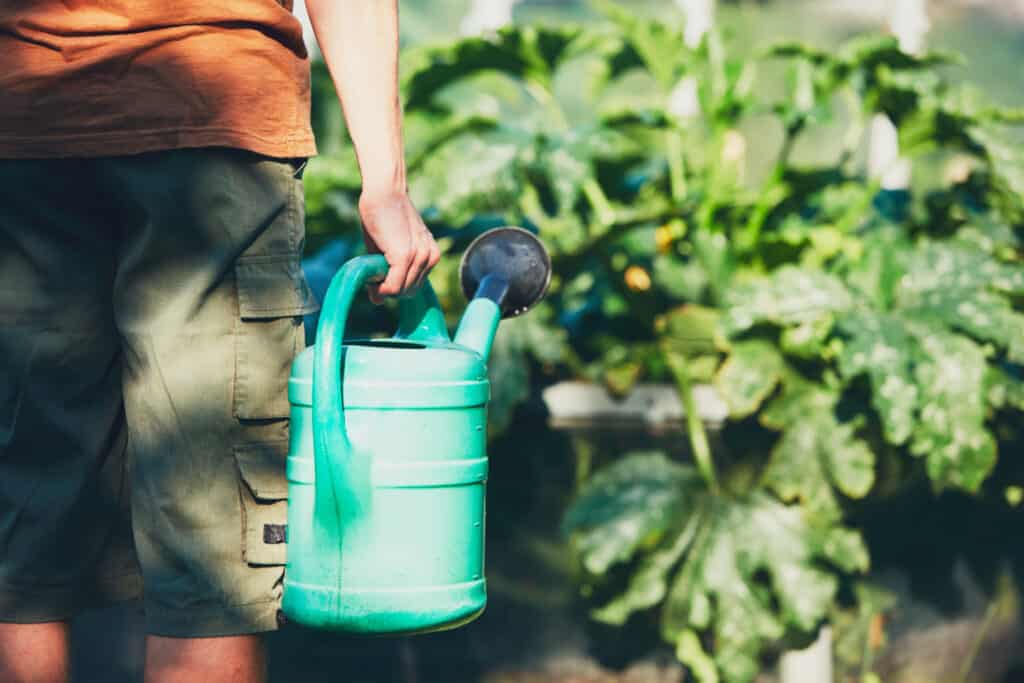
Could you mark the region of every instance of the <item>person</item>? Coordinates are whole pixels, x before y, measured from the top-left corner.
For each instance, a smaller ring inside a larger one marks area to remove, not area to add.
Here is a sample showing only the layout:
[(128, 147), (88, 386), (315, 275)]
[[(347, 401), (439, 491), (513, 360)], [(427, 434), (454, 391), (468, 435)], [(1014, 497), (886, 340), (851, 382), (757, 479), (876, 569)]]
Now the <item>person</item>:
[[(301, 175), (305, 159), (316, 152), (310, 125), (310, 74), (301, 25), (292, 14), (291, 0), (24, 0), (0, 5), (0, 682), (60, 683), (68, 680), (68, 621), (85, 608), (141, 596), (146, 618), (146, 681), (258, 682), (266, 678), (262, 633), (276, 628), (283, 573), (289, 364), (302, 345), (302, 316), (316, 308), (299, 266), (304, 237)], [(308, 0), (308, 12), (342, 104), (364, 180), (359, 205), (368, 249), (385, 255), (391, 270), (373, 289), (373, 299), (407, 294), (421, 285), (440, 253), (407, 195), (397, 77), (398, 15), (396, 0)]]

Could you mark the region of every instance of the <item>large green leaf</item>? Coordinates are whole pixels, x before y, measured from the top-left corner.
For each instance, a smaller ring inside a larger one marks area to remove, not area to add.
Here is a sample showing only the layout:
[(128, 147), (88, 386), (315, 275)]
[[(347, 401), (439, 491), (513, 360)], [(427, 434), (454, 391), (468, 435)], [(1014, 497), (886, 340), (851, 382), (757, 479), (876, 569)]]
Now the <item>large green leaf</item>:
[(982, 349), (970, 339), (941, 330), (925, 329), (917, 332), (925, 356), (916, 364), (915, 375), (923, 394), (920, 418), (914, 429), (911, 451), (925, 457), (930, 478), (939, 487), (950, 485), (975, 492), (994, 467), (996, 458), (996, 442), (985, 425), (986, 415), (985, 386), (986, 360)]
[(674, 536), (669, 533), (659, 546), (641, 559), (635, 571), (631, 576), (625, 591), (604, 605), (592, 611), (591, 615), (597, 620), (605, 623), (617, 625), (624, 624), (631, 614), (656, 606), (663, 601), (668, 591), (668, 581), (672, 570), (692, 542), (700, 525), (701, 517), (699, 513), (681, 521), (683, 525)]
[(866, 373), (871, 383), (872, 402), (882, 422), (886, 439), (897, 446), (908, 442), (912, 453), (925, 457), (930, 478), (937, 487), (953, 486), (976, 491), (994, 466), (996, 454), (995, 441), (986, 426), (986, 361), (983, 349), (974, 341), (933, 323), (891, 314), (871, 314), (862, 312), (845, 317), (840, 325), (849, 338), (839, 358), (839, 369), (847, 379)]
[(725, 349), (727, 342), (719, 336), (720, 310), (692, 304), (688, 304), (670, 310), (658, 319), (655, 324), (657, 330), (669, 343), (673, 349), (686, 357), (691, 357), (714, 354)]
[(867, 34), (850, 39), (839, 50), (839, 57), (852, 67), (868, 70), (883, 66), (896, 70), (919, 70), (954, 63), (960, 60), (955, 55), (933, 52), (921, 55), (917, 55), (906, 52), (900, 48), (898, 38), (892, 35), (876, 34)]
[(1020, 367), (997, 367), (989, 366), (986, 371), (985, 383), (986, 389), (986, 400), (992, 408), (1003, 409), (1009, 408), (1017, 410), (1024, 410), (1024, 381)]
[(888, 224), (871, 231), (862, 240), (863, 254), (849, 262), (844, 262), (841, 267), (846, 283), (867, 305), (879, 310), (887, 310), (891, 308), (896, 295), (896, 290), (905, 268), (904, 260), (911, 247), (906, 231), (894, 225)]
[(993, 343), (1006, 351), (1013, 362), (1024, 362), (1024, 315), (1016, 311), (1008, 298), (1001, 293), (1024, 294), (1024, 271), (1019, 264), (1002, 263), (980, 248), (961, 242), (929, 242), (921, 246), (905, 259), (905, 271), (897, 291), (896, 304), (909, 312), (936, 318), (953, 328), (964, 332), (977, 339)]
[(553, 190), (560, 210), (571, 210), (585, 183), (594, 176), (594, 163), (598, 161), (617, 161), (636, 151), (636, 146), (623, 134), (613, 128), (590, 122), (556, 135), (546, 134), (540, 135), (540, 145), (533, 168), (542, 173)]
[(572, 54), (572, 43), (582, 34), (579, 27), (547, 27), (523, 26), (502, 28), (494, 37), (470, 37), (447, 45), (426, 47), (403, 52), (402, 70), (406, 109), (411, 111), (435, 106), (434, 99), (443, 89), (459, 81), (482, 72), (496, 72), (549, 87), (554, 74), (561, 62)]
[(462, 226), (478, 214), (504, 215), (515, 213), (528, 181), (526, 176), (531, 148), (521, 137), (504, 129), (487, 135), (463, 136), (437, 149), (422, 163), (420, 172), (413, 177), (410, 183), (410, 191), (419, 208), (435, 208), (448, 223)]
[(726, 331), (732, 334), (741, 332), (761, 323), (769, 323), (780, 326), (798, 325), (817, 320), (824, 315), (844, 312), (852, 306), (852, 298), (846, 286), (836, 277), (825, 272), (800, 268), (793, 266), (784, 266), (770, 275), (741, 282), (733, 286), (726, 294), (726, 313), (723, 319), (723, 325)]
[(767, 57), (790, 58), (798, 58), (806, 60), (819, 65), (828, 63), (834, 59), (833, 53), (799, 41), (783, 41), (770, 46), (765, 53)]
[(989, 289), (1016, 294), (1024, 294), (1024, 271), (1019, 264), (1002, 263), (974, 245), (948, 241), (939, 242), (931, 241), (919, 245), (905, 261), (905, 275), (901, 280), (899, 293), (902, 305), (913, 305), (912, 296), (938, 290), (951, 290), (960, 294), (980, 289)]
[(637, 60), (625, 52), (612, 61), (613, 75), (623, 72), (629, 67), (642, 65), (654, 78), (666, 94), (674, 87), (684, 72), (691, 57), (691, 50), (687, 47), (682, 31), (663, 22), (645, 18), (622, 5), (608, 0), (592, 0), (593, 4), (618, 27), (626, 43), (632, 50)]
[(738, 419), (748, 416), (756, 411), (764, 400), (774, 389), (782, 378), (784, 361), (776, 346), (769, 342), (755, 339), (736, 342), (731, 348), (729, 355), (717, 374), (714, 383), (716, 388), (729, 408), (731, 418)]
[(834, 413), (838, 395), (810, 383), (791, 382), (783, 394), (763, 411), (762, 420), (767, 426), (784, 431), (773, 452), (765, 473), (765, 483), (785, 501), (799, 501), (812, 513), (828, 519), (838, 519), (843, 516), (837, 491), (851, 498), (863, 498), (874, 484), (875, 455), (867, 443), (857, 437), (857, 423), (839, 421)]
[(797, 507), (787, 506), (761, 492), (742, 499), (710, 499), (700, 527), (670, 590), (663, 613), (663, 634), (673, 642), (694, 628), (710, 630), (715, 661), (724, 681), (739, 683), (751, 682), (761, 670), (760, 656), (764, 648), (791, 630), (804, 633), (812, 631), (826, 614), (837, 589), (836, 576), (822, 568), (821, 562), (828, 559), (823, 550), (827, 526), (818, 527)]
[(827, 566), (862, 572), (868, 560), (857, 533), (810, 514), (799, 506), (788, 506), (760, 491), (734, 499), (711, 494), (694, 468), (670, 462), (663, 454), (632, 454), (599, 472), (589, 481), (567, 514), (565, 526), (587, 571), (600, 577), (615, 566), (640, 557), (624, 592), (594, 612), (596, 617), (611, 623), (623, 623), (630, 613), (663, 603), (662, 624), (664, 636), (682, 650), (682, 659), (709, 679), (709, 662), (700, 657), (693, 638), (700, 632), (709, 633), (715, 669), (727, 683), (749, 683), (759, 672), (761, 655), (768, 646), (791, 632), (805, 634), (813, 631), (826, 615), (837, 588), (837, 579)]
[(872, 392), (871, 400), (881, 419), (886, 440), (895, 445), (903, 444), (909, 439), (914, 427), (920, 391), (913, 373), (916, 341), (906, 329), (902, 320), (892, 315), (870, 311), (858, 311), (843, 317), (838, 324), (840, 328), (848, 337), (838, 358), (839, 371), (848, 379), (865, 373), (870, 381)]
[(1024, 156), (1021, 152), (1019, 139), (1013, 139), (1002, 126), (989, 125), (985, 126), (980, 125), (971, 130), (972, 138), (982, 146), (998, 188), (1003, 194), (1005, 199), (1015, 208), (1019, 210), (1024, 192)]
[(661, 453), (635, 453), (626, 456), (593, 476), (566, 515), (563, 529), (572, 537), (574, 547), (586, 569), (593, 574), (603, 574), (614, 564), (630, 560), (639, 549), (655, 547), (671, 529), (676, 528), (679, 518), (685, 518), (692, 509), (702, 485), (700, 477), (694, 469), (672, 462)]
[(499, 121), (494, 117), (477, 113), (452, 115), (442, 115), (424, 112), (405, 116), (404, 129), (406, 144), (407, 169), (410, 174), (416, 174), (422, 165), (447, 144), (463, 135), (478, 135), (496, 130)]
[(845, 85), (852, 85), (860, 92), (869, 111), (885, 112), (898, 121), (914, 111), (922, 95), (928, 95), (940, 85), (932, 70), (937, 66), (957, 61), (956, 56), (940, 53), (914, 55), (901, 50), (897, 39), (893, 36), (870, 34), (852, 38), (836, 50), (826, 50), (796, 42), (782, 43), (769, 50), (768, 56), (804, 60), (815, 67), (815, 91), (820, 102)]
[(955, 329), (963, 332), (978, 340), (990, 342), (1005, 350), (1010, 361), (1019, 363), (1024, 362), (1024, 315), (1014, 310), (1011, 303), (1004, 297), (989, 291), (958, 292), (954, 290), (933, 290), (920, 297), (915, 312), (933, 316)]

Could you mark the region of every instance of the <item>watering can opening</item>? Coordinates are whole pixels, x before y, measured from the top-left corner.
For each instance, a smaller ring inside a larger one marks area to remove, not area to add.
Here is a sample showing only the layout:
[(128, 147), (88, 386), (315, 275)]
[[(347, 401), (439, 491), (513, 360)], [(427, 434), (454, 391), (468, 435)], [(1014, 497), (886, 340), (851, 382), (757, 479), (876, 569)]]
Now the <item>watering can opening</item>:
[(401, 340), (389, 339), (345, 339), (344, 346), (349, 347), (353, 346), (375, 348), (410, 349), (423, 349), (427, 348), (426, 344)]

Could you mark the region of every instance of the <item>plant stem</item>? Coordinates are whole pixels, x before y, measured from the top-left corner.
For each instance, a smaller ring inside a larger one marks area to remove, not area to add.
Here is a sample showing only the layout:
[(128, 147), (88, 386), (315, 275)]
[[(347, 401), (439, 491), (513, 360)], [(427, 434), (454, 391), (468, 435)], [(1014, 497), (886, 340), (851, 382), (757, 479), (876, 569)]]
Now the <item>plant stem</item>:
[(663, 340), (660, 346), (667, 364), (674, 378), (684, 408), (688, 435), (697, 466), (713, 494), (719, 495), (721, 491), (705, 427), (698, 412), (692, 383), (685, 360), (670, 350), (667, 343)]
[(565, 114), (557, 99), (546, 84), (538, 82), (537, 80), (527, 78), (524, 82), (524, 88), (534, 100), (546, 108), (554, 117), (554, 122), (560, 130), (564, 131), (569, 129), (569, 124)]
[(599, 229), (595, 232), (599, 235), (604, 234), (615, 221), (615, 211), (604, 192), (594, 177), (590, 176), (583, 181), (582, 188), (584, 194), (591, 206), (595, 212)]
[(591, 472), (593, 459), (593, 447), (584, 437), (575, 436), (571, 439), (572, 449), (576, 459), (575, 467), (574, 492), (578, 494)]
[(803, 124), (788, 127), (772, 172), (762, 188), (760, 198), (737, 241), (740, 250), (745, 251), (756, 249), (765, 221), (779, 199), (775, 188), (781, 187), (793, 148)]
[(680, 131), (671, 128), (666, 134), (667, 161), (668, 163), (671, 195), (674, 202), (678, 204), (684, 200), (687, 190), (682, 159), (682, 141)]
[(882, 187), (881, 181), (876, 179), (867, 185), (867, 189), (862, 198), (858, 201), (853, 202), (851, 205), (835, 223), (836, 228), (840, 233), (844, 234), (852, 231), (862, 219)]

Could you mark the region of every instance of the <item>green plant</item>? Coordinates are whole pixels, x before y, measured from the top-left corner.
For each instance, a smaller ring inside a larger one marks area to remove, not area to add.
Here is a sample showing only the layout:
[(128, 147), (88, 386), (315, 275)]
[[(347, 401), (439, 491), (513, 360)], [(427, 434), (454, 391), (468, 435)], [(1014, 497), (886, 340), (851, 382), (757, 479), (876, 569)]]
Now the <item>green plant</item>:
[[(448, 251), (432, 280), (447, 308), (457, 309), (456, 254), (488, 219), (529, 225), (550, 245), (555, 269), (550, 298), (539, 311), (509, 325), (499, 336), (492, 371), (503, 380), (495, 411), (500, 426), (528, 393), (532, 367), (602, 382), (612, 393), (625, 394), (642, 378), (673, 382), (685, 404), (693, 464), (673, 461), (663, 453), (629, 453), (586, 480), (565, 521), (597, 619), (620, 625), (636, 614), (658, 617), (663, 635), (701, 682), (749, 682), (778, 648), (809, 639), (841, 600), (858, 600), (850, 579), (869, 568), (868, 550), (855, 522), (857, 508), (925, 478), (935, 487), (982, 493), (1002, 443), (1016, 433), (1024, 398), (1024, 318), (1018, 310), (1024, 288), (1018, 232), (1023, 218), (1024, 169), (1008, 129), (1020, 116), (991, 107), (973, 92), (950, 89), (941, 77), (949, 56), (908, 56), (889, 38), (864, 36), (830, 52), (789, 44), (759, 55), (735, 57), (715, 32), (697, 50), (686, 49), (678, 26), (640, 18), (602, 1), (608, 23), (590, 27), (522, 27), (405, 53), (403, 64), (411, 191)], [(358, 177), (349, 154), (310, 164), (308, 203), (314, 232), (352, 229)], [(910, 192), (884, 192), (859, 162), (868, 120), (882, 112), (899, 127), (902, 154), (916, 158), (918, 172)], [(693, 384), (712, 381), (731, 411), (716, 451), (694, 409)], [(672, 105), (686, 76), (696, 77), (699, 113), (684, 116)], [(800, 145), (829, 142), (827, 162), (801, 163)], [(759, 161), (766, 171), (750, 178)]]

